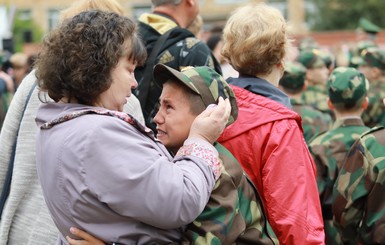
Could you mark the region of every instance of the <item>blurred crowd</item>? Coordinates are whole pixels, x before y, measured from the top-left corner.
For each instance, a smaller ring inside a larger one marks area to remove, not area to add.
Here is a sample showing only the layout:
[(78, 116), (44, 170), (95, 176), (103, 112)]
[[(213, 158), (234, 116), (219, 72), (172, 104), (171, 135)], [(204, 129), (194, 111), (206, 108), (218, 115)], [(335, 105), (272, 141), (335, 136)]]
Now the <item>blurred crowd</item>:
[(1, 52), (0, 57), (0, 130), (3, 123), (4, 118), (10, 103), (12, 99), (13, 95), (24, 78), (28, 73), (32, 71), (33, 67), (33, 63), (36, 55), (28, 55), (22, 52), (11, 53), (7, 52)]
[[(358, 21), (355, 42), (342, 49), (322, 46), (309, 37), (291, 41), (282, 13), (266, 4), (253, 4), (237, 9), (224, 24), (205, 30), (196, 0), (153, 1), (153, 12), (144, 14), (135, 22), (122, 16), (122, 7), (113, 0), (99, 3), (95, 1), (79, 1), (62, 13), (62, 24), (44, 39), (41, 54), (29, 56), (21, 52), (0, 55), (0, 129), (5, 123), (0, 135), (0, 160), (0, 179), (2, 183), (0, 237), (10, 241), (27, 240), (31, 243), (59, 240), (62, 244), (116, 244), (121, 241), (143, 244), (162, 244), (177, 241), (181, 244), (275, 244), (384, 244), (385, 197), (385, 51), (376, 40), (381, 28), (364, 17)], [(41, 214), (44, 229), (24, 226)], [(13, 230), (13, 221), (25, 231)], [(35, 205), (24, 204), (24, 195)], [(82, 37), (82, 29), (94, 38)], [(217, 108), (211, 115), (207, 111), (209, 107)], [(88, 175), (100, 178), (88, 182)], [(18, 211), (25, 220), (18, 220)], [(20, 145), (25, 140), (32, 145)], [(19, 198), (12, 202), (6, 198)], [(62, 192), (67, 197), (62, 202)], [(130, 40), (127, 44), (118, 40)]]

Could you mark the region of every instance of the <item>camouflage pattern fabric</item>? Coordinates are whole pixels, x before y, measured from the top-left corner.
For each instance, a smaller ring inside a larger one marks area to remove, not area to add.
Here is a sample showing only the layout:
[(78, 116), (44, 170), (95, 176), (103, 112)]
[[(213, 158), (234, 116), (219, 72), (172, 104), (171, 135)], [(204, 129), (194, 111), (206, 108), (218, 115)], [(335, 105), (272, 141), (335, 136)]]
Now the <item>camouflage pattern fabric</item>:
[(302, 64), (302, 65), (308, 69), (316, 68), (324, 66), (326, 66), (326, 65), (323, 58), (321, 54), (321, 51), (317, 49), (312, 49), (310, 50), (306, 50), (300, 53), (296, 60), (297, 61)]
[(323, 113), (321, 111), (317, 110), (310, 106), (304, 104), (298, 99), (291, 98), (290, 100), (294, 111), (300, 115), (302, 119), (302, 125), (304, 133), (304, 137), (307, 144), (309, 144), (311, 139), (315, 136), (327, 130), (331, 127), (332, 123), (332, 119), (329, 114)]
[(335, 200), (333, 204), (333, 212), (336, 226), (341, 230), (341, 236), (343, 244), (385, 244), (385, 160), (385, 128), (381, 127), (373, 129), (361, 136), (353, 146), (349, 153), (345, 163), (342, 168), (334, 186), (334, 192)]
[(322, 111), (320, 112), (326, 113), (330, 115), (334, 115), (333, 114), (330, 110), (327, 104), (328, 96), (326, 92), (326, 86), (324, 87), (319, 85), (316, 85), (312, 86), (308, 86), (306, 90), (303, 93), (301, 98), (304, 103), (305, 104), (311, 106), (316, 109)]
[(360, 118), (348, 118), (341, 120), (337, 120), (329, 131), (321, 134), (314, 138), (309, 145), (309, 150), (313, 157), (317, 168), (317, 182), (321, 203), (325, 227), (325, 236), (326, 244), (341, 244), (340, 236), (333, 224), (332, 215), (332, 208), (333, 198), (332, 196), (333, 186), (348, 152), (350, 148), (363, 132), (370, 130), (364, 124)]
[(332, 73), (329, 78), (327, 83), (328, 87), (328, 93), (330, 100), (335, 107), (346, 110), (347, 109), (353, 109), (361, 106), (363, 102), (367, 95), (367, 91), (369, 90), (369, 82), (361, 72), (354, 68), (348, 67), (337, 67)]
[(243, 244), (247, 245), (252, 244), (279, 244), (277, 238), (268, 226), (261, 200), (256, 189), (246, 175), (238, 162), (228, 150), (218, 143), (215, 146), (219, 153), (219, 157), (223, 164), (222, 173), (215, 186), (211, 194), (209, 201), (201, 215), (192, 223), (188, 226), (184, 236), (182, 244), (200, 244), (204, 245), (209, 244), (213, 245), (218, 244)]
[(305, 83), (306, 69), (301, 63), (293, 61), (294, 62), (287, 61), (285, 64), (284, 74), (283, 75), (279, 82), (279, 85), (285, 89), (292, 93), (298, 93), (302, 91)]
[(365, 40), (358, 42), (355, 46), (350, 48), (349, 53), (349, 67), (355, 68), (359, 68), (357, 67), (362, 64), (363, 60), (363, 55), (366, 51), (367, 49), (372, 48), (376, 48), (377, 46), (373, 41)]
[(212, 104), (217, 104), (219, 97), (225, 98), (229, 98), (231, 106), (231, 113), (227, 125), (229, 125), (235, 121), (238, 115), (238, 108), (235, 95), (231, 88), (221, 75), (211, 68), (206, 66), (200, 66), (196, 67), (190, 66), (186, 67), (179, 71), (163, 64), (157, 64), (154, 69), (154, 77), (155, 83), (159, 84), (160, 87), (169, 80), (179, 81), (185, 85), (191, 90), (200, 96), (203, 102), (206, 107)]
[(379, 126), (385, 126), (385, 107), (383, 103), (383, 99), (385, 98), (385, 85), (382, 81), (379, 81), (375, 82), (371, 82), (370, 84), (370, 88), (368, 92), (369, 102), (368, 108), (365, 110), (362, 116), (363, 119), (365, 124), (370, 127)]

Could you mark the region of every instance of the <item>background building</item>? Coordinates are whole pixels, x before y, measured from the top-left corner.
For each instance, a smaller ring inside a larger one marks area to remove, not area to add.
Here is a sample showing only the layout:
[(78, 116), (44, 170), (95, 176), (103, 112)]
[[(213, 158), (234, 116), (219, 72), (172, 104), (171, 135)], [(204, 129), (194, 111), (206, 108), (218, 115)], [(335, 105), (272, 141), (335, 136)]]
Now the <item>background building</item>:
[[(0, 0), (0, 41), (0, 50), (8, 48), (11, 45), (16, 45), (16, 49), (20, 49), (19, 44), (22, 43), (24, 52), (34, 52), (36, 44), (43, 34), (55, 27), (58, 23), (60, 10), (68, 7), (74, 0), (35, 0), (31, 1), (21, 0)], [(309, 36), (316, 40), (321, 46), (327, 46), (337, 42), (354, 42), (355, 36), (354, 31), (322, 32), (310, 32), (308, 27), (312, 25), (312, 19), (307, 17), (316, 14), (317, 10), (313, 1), (307, 0), (204, 0), (200, 0), (201, 15), (204, 21), (204, 29), (209, 30), (214, 26), (219, 25), (223, 25), (231, 12), (239, 6), (249, 3), (265, 2), (279, 9), (283, 14), (288, 22), (294, 39), (299, 40), (303, 37)], [(125, 7), (126, 15), (136, 19), (141, 13), (151, 11), (151, 0), (117, 0)], [(385, 43), (385, 32), (379, 34), (378, 43)], [(17, 35), (11, 31), (17, 29)], [(32, 51), (28, 51), (30, 46)]]

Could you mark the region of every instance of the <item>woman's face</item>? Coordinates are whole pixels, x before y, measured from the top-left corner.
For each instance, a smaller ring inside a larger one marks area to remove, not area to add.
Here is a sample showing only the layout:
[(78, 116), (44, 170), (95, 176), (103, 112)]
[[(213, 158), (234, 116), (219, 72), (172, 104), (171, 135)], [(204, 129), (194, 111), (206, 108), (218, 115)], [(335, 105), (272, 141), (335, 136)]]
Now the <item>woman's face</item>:
[(154, 118), (154, 121), (157, 125), (157, 137), (168, 149), (174, 153), (176, 153), (188, 137), (191, 125), (196, 116), (190, 110), (190, 103), (185, 94), (180, 84), (166, 82), (163, 86), (163, 89), (159, 101), (160, 104), (158, 112)]
[(100, 95), (96, 105), (110, 110), (123, 111), (124, 104), (128, 103), (127, 102), (127, 98), (131, 96), (131, 90), (137, 87), (138, 84), (134, 76), (134, 71), (136, 67), (136, 63), (125, 56), (120, 58), (116, 67), (112, 69), (111, 73), (112, 83), (110, 87)]

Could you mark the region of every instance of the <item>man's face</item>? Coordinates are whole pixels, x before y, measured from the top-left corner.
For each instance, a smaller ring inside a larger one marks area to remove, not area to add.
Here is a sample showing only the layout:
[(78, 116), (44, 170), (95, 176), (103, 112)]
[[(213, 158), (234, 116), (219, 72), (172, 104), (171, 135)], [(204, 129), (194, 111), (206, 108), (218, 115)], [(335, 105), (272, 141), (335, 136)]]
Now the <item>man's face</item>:
[(326, 84), (328, 77), (328, 70), (325, 65), (321, 65), (323, 66), (318, 66), (307, 70), (306, 77), (307, 81), (311, 84), (321, 84), (326, 85)]
[(360, 65), (358, 68), (359, 71), (364, 74), (365, 77), (371, 82), (373, 82), (379, 79), (379, 74), (380, 76), (381, 72), (378, 68), (369, 66), (367, 65)]
[(154, 121), (157, 125), (157, 137), (168, 149), (174, 153), (177, 152), (189, 135), (190, 127), (196, 116), (191, 113), (190, 108), (190, 103), (185, 94), (181, 84), (167, 82), (163, 85), (163, 89), (159, 101), (159, 110), (154, 119)]

